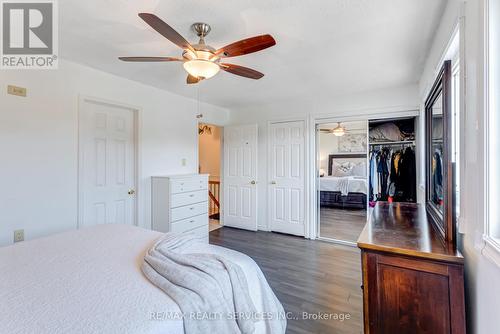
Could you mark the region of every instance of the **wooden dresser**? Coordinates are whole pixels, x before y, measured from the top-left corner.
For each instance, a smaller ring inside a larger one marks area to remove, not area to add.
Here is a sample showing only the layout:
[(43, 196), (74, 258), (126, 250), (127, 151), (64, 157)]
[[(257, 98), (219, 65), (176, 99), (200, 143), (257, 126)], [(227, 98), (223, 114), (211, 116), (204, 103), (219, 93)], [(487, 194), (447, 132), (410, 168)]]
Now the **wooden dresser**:
[(152, 229), (161, 232), (193, 232), (205, 237), (208, 243), (209, 226), (208, 213), (208, 175), (204, 174), (190, 174), (186, 175), (158, 176), (152, 176)]
[(364, 332), (373, 334), (408, 333), (428, 333), (432, 334), (449, 333), (465, 333), (464, 274), (464, 260), (459, 251), (447, 248), (428, 220), (425, 207), (417, 204), (397, 203), (378, 203), (358, 240), (358, 246), (361, 250), (362, 262), (364, 306)]

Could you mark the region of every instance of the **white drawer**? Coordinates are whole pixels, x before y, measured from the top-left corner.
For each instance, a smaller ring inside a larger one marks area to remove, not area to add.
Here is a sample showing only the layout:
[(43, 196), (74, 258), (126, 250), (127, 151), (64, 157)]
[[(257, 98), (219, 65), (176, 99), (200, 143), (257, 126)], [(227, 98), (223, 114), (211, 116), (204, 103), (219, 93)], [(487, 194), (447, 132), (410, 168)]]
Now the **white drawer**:
[(187, 205), (200, 202), (207, 201), (208, 195), (208, 191), (206, 190), (201, 190), (197, 191), (189, 192), (173, 194), (171, 196), (171, 207), (173, 208)]
[(171, 209), (171, 221), (173, 222), (184, 219), (202, 214), (204, 214), (208, 213), (208, 202), (200, 202), (202, 203), (198, 203), (179, 207)]
[(202, 227), (203, 228), (204, 227), (208, 230), (208, 216), (207, 214), (204, 214), (196, 216), (190, 218), (178, 221), (171, 224), (171, 231), (174, 232), (185, 232)]
[(172, 194), (177, 193), (189, 192), (194, 191), (208, 189), (208, 182), (206, 178), (199, 177), (195, 177), (197, 178), (172, 180), (171, 183), (171, 190)]

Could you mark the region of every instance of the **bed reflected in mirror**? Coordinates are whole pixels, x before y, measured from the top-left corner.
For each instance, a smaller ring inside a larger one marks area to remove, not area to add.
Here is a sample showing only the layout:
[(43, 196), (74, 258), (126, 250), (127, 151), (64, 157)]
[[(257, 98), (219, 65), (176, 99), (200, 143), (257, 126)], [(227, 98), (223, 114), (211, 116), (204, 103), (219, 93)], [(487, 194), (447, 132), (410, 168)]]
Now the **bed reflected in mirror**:
[(317, 143), (318, 163), (317, 178), (318, 200), (318, 236), (322, 238), (348, 243), (355, 243), (366, 223), (368, 186), (367, 177), (367, 134), (368, 128), (367, 121), (352, 121), (348, 122), (338, 122), (317, 124)]

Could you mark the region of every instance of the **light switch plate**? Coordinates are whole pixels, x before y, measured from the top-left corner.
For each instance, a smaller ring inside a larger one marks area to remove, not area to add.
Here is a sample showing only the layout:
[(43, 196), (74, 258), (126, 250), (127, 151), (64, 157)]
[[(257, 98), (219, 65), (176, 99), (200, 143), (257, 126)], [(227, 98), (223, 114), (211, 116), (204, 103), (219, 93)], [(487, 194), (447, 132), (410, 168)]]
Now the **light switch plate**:
[(22, 241), (24, 241), (24, 230), (22, 229), (18, 230), (15, 230), (14, 233), (14, 243)]
[(27, 92), (26, 88), (22, 87), (15, 86), (11, 85), (8, 85), (8, 94), (13, 95), (24, 97), (26, 97)]
[(187, 160), (188, 159), (184, 158), (181, 160), (182, 166), (186, 166), (187, 162)]

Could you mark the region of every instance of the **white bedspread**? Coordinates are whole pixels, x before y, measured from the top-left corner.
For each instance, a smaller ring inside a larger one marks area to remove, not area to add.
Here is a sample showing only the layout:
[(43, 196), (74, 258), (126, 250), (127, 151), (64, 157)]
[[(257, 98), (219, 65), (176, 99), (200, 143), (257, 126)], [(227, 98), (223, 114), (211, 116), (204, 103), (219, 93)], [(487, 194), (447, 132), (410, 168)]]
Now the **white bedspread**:
[(320, 187), (320, 191), (325, 191), (340, 192), (344, 195), (347, 195), (349, 193), (354, 192), (367, 194), (367, 182), (366, 178), (362, 177), (354, 176), (341, 177), (327, 176), (319, 178)]
[[(184, 332), (182, 319), (165, 319), (166, 312), (180, 313), (178, 306), (162, 291), (146, 279), (140, 269), (146, 250), (160, 237), (160, 233), (124, 225), (101, 225), (59, 234), (49, 237), (0, 248), (0, 333), (157, 333), (180, 334)], [(247, 278), (252, 299), (258, 312), (262, 311), (262, 293), (268, 285), (260, 269), (248, 256), (225, 248), (199, 243), (192, 252), (219, 254), (240, 265)], [(256, 323), (256, 333), (267, 333), (263, 321)]]

